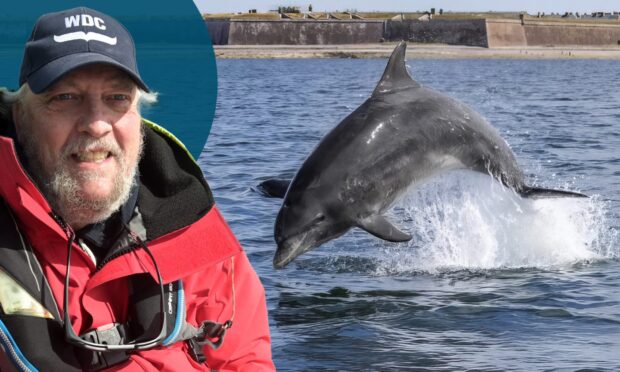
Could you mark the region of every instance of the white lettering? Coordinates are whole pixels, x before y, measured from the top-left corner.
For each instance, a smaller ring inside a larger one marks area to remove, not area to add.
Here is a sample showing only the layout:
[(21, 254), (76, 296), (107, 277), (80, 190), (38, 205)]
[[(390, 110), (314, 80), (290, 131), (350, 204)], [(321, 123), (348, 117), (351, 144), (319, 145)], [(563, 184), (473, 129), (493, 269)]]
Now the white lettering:
[(168, 300), (168, 314), (172, 315), (173, 313), (173, 294), (171, 293), (169, 293)]
[(83, 26), (94, 26), (94, 22), (93, 17), (87, 14), (82, 14), (82, 19), (81, 17), (82, 25)]
[(65, 22), (66, 28), (69, 28), (79, 26), (79, 15), (74, 15), (76, 16), (65, 17)]
[(173, 283), (169, 283), (168, 286), (170, 292), (168, 298), (168, 314), (172, 315), (173, 313), (173, 292), (174, 286), (173, 288)]
[(101, 18), (97, 17), (95, 17), (94, 20), (95, 26), (101, 30), (105, 30), (106, 28), (105, 23)]

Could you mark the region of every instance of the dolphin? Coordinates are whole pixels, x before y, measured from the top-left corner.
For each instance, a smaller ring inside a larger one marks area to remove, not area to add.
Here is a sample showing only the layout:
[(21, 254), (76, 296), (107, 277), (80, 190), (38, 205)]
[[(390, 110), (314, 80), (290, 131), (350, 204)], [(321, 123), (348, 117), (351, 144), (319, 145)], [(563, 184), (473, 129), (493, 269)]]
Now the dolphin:
[(531, 187), (525, 184), (524, 176), (510, 147), (497, 131), (479, 114), (461, 102), (424, 86), (412, 79), (405, 65), (406, 42), (401, 42), (396, 47), (378, 84), (369, 98), (327, 134), (306, 159), (290, 183), (279, 180), (268, 180), (270, 196), (285, 197), (276, 219), (274, 235), (278, 247), (273, 262), (275, 268), (282, 268), (303, 253), (343, 234), (353, 227), (358, 227), (381, 239), (393, 242), (403, 242), (412, 239), (411, 235), (402, 231), (385, 218), (383, 214), (407, 189), (440, 172), (456, 169), (466, 169), (487, 174), (524, 197), (586, 197), (580, 193)]

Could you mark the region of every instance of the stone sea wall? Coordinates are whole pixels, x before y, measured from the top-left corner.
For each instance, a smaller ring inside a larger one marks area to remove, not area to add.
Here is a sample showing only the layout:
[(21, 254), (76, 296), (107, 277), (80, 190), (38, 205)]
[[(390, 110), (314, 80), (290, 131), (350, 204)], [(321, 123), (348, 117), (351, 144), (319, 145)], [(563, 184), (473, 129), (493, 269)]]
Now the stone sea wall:
[(220, 22), (212, 24), (208, 22), (209, 31), (214, 33), (218, 39), (212, 39), (216, 45), (225, 40), (227, 45), (318, 45), (373, 43), (379, 43), (383, 37), (384, 27), (384, 21), (307, 20), (248, 21), (242, 20), (238, 21)]
[(434, 20), (428, 21), (406, 20), (402, 21), (382, 20), (277, 20), (273, 21), (257, 20), (210, 20), (206, 22), (214, 45), (328, 45), (377, 43), (383, 41), (394, 41), (405, 40), (421, 43), (436, 43), (485, 47), (493, 48), (498, 47), (578, 45), (620, 45), (620, 24), (594, 24), (559, 22), (545, 22), (526, 20), (523, 24), (520, 20), (478, 19), (476, 20)]
[(397, 21), (386, 21), (384, 39), (388, 41), (407, 40), (407, 41), (425, 43), (439, 43), (455, 45), (462, 45), (488, 47), (487, 40), (485, 20), (480, 18), (479, 20), (444, 20), (422, 21), (413, 20)]
[(494, 47), (504, 47), (527, 46), (528, 42), (526, 37), (524, 28), (520, 21), (504, 20), (486, 20), (486, 25), (487, 47), (493, 48)]
[(536, 46), (553, 45), (620, 45), (620, 24), (616, 25), (599, 25), (595, 24), (589, 25), (579, 24), (567, 25), (539, 22), (535, 23), (525, 23), (524, 30), (528, 45)]

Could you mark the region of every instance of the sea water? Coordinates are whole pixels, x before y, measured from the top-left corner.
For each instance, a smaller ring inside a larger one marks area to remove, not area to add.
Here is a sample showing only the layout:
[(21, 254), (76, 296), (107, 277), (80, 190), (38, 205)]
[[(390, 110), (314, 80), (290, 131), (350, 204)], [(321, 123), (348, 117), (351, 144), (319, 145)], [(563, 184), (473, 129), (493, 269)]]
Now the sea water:
[(430, 180), (409, 190), (387, 216), (414, 237), (409, 243), (387, 243), (356, 229), (298, 258), (282, 271), (271, 268), (274, 251), (273, 226), (281, 201), (264, 197), (254, 189), (264, 178), (291, 178), (319, 139), (370, 95), (387, 62), (380, 59), (270, 60), (218, 60), (219, 87), (216, 117), (209, 140), (199, 161), (219, 205), (248, 254), (266, 289), (275, 364), (282, 371), (323, 370), (418, 370), (441, 371), (464, 370), (580, 370), (614, 371), (620, 369), (620, 193), (620, 95), (616, 77), (620, 62), (599, 60), (409, 60), (410, 73), (421, 83), (467, 103), (487, 118), (510, 144), (531, 185), (573, 190), (589, 194), (591, 198), (524, 199), (484, 175), (460, 170)]

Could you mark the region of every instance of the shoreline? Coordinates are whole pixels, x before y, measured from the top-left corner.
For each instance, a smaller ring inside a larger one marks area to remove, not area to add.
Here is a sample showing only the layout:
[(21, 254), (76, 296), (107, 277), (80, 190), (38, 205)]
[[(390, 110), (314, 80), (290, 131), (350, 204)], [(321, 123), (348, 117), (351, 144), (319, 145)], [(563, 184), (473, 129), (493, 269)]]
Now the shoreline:
[[(489, 48), (457, 45), (435, 44), (421, 44), (409, 43), (407, 50), (407, 59), (516, 59), (605, 59), (620, 60), (620, 45), (598, 46), (583, 46), (579, 45), (567, 46), (538, 46), (516, 47), (503, 47)], [(228, 59), (279, 59), (302, 58), (388, 58), (397, 43), (390, 43), (330, 45), (214, 45), (215, 58)]]

